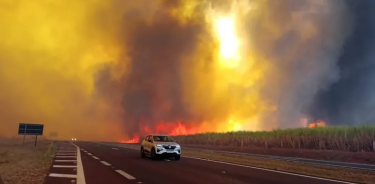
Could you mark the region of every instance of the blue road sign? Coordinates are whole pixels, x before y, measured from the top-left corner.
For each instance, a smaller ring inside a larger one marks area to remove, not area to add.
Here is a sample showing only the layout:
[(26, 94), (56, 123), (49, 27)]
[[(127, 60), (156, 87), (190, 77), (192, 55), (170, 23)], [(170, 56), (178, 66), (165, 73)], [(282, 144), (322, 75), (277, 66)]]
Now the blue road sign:
[(28, 124), (20, 123), (19, 126), (18, 134), (21, 135), (43, 135), (43, 133), (44, 125), (42, 124)]

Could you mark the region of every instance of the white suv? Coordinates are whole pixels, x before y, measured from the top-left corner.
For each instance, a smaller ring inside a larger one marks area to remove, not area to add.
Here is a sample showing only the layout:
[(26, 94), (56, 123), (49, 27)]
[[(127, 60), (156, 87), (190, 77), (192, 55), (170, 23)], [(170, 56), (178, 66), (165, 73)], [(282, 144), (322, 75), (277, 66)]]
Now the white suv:
[(177, 160), (180, 160), (181, 150), (181, 149), (180, 145), (175, 142), (170, 136), (166, 135), (160, 135), (152, 134), (154, 135), (149, 135), (145, 137), (141, 144), (141, 156), (144, 157), (146, 156), (144, 155), (148, 155), (152, 158), (163, 157), (173, 157)]

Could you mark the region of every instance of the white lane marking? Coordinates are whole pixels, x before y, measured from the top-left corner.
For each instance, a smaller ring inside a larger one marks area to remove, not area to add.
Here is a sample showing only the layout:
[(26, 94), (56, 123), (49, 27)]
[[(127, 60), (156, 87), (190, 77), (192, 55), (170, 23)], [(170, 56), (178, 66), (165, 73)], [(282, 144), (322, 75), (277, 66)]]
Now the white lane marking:
[(53, 165), (54, 168), (75, 168), (78, 166), (72, 165)]
[(57, 153), (54, 155), (59, 156), (74, 156), (77, 154), (75, 153)]
[(99, 159), (99, 158), (95, 156), (91, 156), (95, 159)]
[(237, 164), (225, 162), (218, 161), (205, 159), (201, 158), (185, 156), (182, 157), (193, 159), (205, 161), (219, 163), (223, 164), (236, 166), (243, 167), (260, 170), (266, 171), (279, 173), (284, 174), (291, 175), (308, 178), (316, 179), (321, 180), (334, 182), (348, 184), (357, 184), (355, 183), (349, 182), (337, 180), (331, 179), (321, 178), (312, 176), (297, 174), (280, 171), (268, 169), (256, 167), (244, 165)]
[(80, 150), (84, 151), (86, 150), (82, 149)]
[(132, 180), (137, 179), (127, 173), (121, 170), (114, 170), (123, 176), (130, 180)]
[(171, 160), (165, 159), (163, 160), (168, 161), (169, 161)]
[(76, 162), (76, 160), (53, 160), (56, 162)]
[(49, 176), (52, 177), (56, 177), (71, 178), (77, 178), (77, 175), (69, 174), (62, 174), (54, 173), (50, 173)]
[(76, 158), (78, 156), (54, 156), (57, 158)]
[(107, 166), (108, 166), (112, 165), (104, 161), (101, 161), (101, 163)]
[(61, 150), (57, 151), (57, 153), (76, 153), (76, 151), (66, 151)]
[(91, 156), (93, 154), (90, 153), (86, 153)]
[(72, 144), (75, 146), (76, 146), (77, 152), (77, 180), (76, 184), (86, 184), (85, 178), (84, 171), (82, 163), (80, 148), (76, 145), (74, 143), (70, 142)]
[(111, 149), (115, 150), (119, 150), (120, 149), (114, 148)]

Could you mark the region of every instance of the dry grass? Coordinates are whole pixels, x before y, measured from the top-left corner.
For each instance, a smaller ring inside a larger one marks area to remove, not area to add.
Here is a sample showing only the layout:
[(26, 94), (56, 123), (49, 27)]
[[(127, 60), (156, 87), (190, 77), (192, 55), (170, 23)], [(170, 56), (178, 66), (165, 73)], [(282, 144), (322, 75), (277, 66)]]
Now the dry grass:
[(22, 143), (22, 139), (6, 139), (2, 138), (0, 141), (0, 174), (5, 184), (42, 184), (49, 169), (54, 154), (57, 148), (53, 145), (49, 151), (48, 150), (51, 144), (51, 141), (45, 140), (39, 140), (35, 148), (33, 140), (27, 140), (23, 146)]
[(207, 153), (198, 151), (184, 150), (183, 156), (188, 156), (208, 159), (239, 164), (276, 170), (307, 175), (320, 177), (339, 180), (371, 184), (375, 184), (375, 172), (342, 168), (323, 166), (312, 165), (283, 161), (273, 160), (269, 160), (260, 158), (244, 156), (229, 155), (225, 155), (217, 153)]

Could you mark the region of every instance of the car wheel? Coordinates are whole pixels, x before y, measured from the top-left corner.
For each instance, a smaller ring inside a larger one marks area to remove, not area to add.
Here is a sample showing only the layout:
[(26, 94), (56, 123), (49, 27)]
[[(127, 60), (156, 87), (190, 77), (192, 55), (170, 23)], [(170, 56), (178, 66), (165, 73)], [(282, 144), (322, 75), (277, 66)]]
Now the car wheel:
[(151, 157), (152, 159), (156, 159), (155, 149), (153, 148), (151, 151)]
[(180, 160), (180, 156), (175, 156), (175, 158), (174, 156), (175, 160)]
[(141, 157), (144, 158), (145, 156), (143, 147), (141, 147)]

